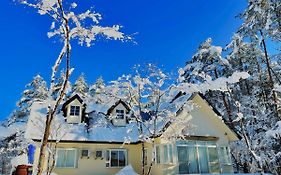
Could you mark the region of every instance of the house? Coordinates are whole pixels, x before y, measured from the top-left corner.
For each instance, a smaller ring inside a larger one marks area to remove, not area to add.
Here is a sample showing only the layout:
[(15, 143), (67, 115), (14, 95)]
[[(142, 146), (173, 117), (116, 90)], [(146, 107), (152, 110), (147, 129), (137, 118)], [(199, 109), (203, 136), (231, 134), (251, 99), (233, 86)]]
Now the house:
[[(182, 93), (178, 95), (169, 103), (173, 103), (177, 100), (183, 102), (190, 101), (195, 107), (189, 113), (181, 109), (177, 111), (177, 119), (188, 122), (183, 125), (173, 122), (162, 123), (158, 125), (159, 133), (154, 139), (155, 143), (149, 142), (145, 142), (144, 155), (142, 155), (142, 145), (139, 139), (138, 126), (131, 108), (125, 101), (121, 100), (111, 101), (104, 104), (87, 104), (77, 95), (73, 96), (62, 105), (62, 112), (58, 113), (53, 123), (51, 135), (49, 139), (51, 143), (57, 143), (56, 156), (56, 162), (54, 172), (60, 175), (110, 175), (116, 173), (126, 166), (130, 164), (137, 173), (141, 174), (142, 170), (142, 157), (144, 156), (145, 170), (146, 172), (152, 160), (155, 160), (151, 170), (152, 175), (194, 174), (215, 173), (232, 173), (233, 171), (230, 155), (229, 143), (238, 140), (237, 134), (230, 129), (223, 121), (220, 117), (200, 94), (187, 95)], [(44, 124), (44, 118), (46, 115), (46, 104), (37, 102), (33, 104), (26, 132), (26, 137), (33, 140), (38, 148), (43, 134), (42, 128)], [(35, 157), (35, 164), (38, 160), (38, 156), (39, 150), (36, 148)], [(146, 120), (149, 120), (149, 115), (146, 114)], [(172, 134), (176, 136), (171, 138)]]

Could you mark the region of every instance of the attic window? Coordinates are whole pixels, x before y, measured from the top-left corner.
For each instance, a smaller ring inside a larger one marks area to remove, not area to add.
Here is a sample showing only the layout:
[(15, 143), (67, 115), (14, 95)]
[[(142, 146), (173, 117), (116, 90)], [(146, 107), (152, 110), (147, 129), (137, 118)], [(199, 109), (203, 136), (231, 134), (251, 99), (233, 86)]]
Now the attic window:
[(125, 111), (123, 110), (118, 110), (117, 108), (116, 113), (116, 119), (124, 119), (125, 117)]
[(70, 116), (80, 116), (80, 106), (71, 106), (70, 109)]

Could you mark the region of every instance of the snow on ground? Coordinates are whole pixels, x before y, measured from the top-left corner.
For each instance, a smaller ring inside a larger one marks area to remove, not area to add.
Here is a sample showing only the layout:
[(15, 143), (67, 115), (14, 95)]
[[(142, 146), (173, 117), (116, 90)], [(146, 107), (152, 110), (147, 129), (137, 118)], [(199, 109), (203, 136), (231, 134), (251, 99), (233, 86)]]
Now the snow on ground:
[(130, 165), (127, 166), (122, 169), (116, 174), (114, 175), (138, 175), (134, 170), (132, 166)]
[(19, 165), (28, 165), (28, 158), (27, 154), (23, 154), (21, 155), (16, 157), (11, 160), (12, 167), (17, 167)]

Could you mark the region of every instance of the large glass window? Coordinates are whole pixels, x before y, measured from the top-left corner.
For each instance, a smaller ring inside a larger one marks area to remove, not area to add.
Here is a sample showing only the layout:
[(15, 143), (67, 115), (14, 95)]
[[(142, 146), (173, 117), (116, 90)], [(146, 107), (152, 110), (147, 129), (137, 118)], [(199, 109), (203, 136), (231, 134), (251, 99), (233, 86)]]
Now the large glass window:
[(61, 168), (75, 168), (76, 166), (77, 154), (77, 150), (75, 149), (59, 149), (57, 150), (56, 163), (56, 167)]
[(80, 106), (71, 106), (70, 109), (70, 116), (80, 116)]
[(127, 165), (127, 151), (124, 149), (110, 149), (106, 151), (106, 167), (123, 167)]
[(219, 161), (218, 156), (218, 151), (215, 142), (207, 141), (178, 141), (177, 144), (178, 159), (179, 167), (179, 173), (182, 174), (213, 173), (220, 173)]

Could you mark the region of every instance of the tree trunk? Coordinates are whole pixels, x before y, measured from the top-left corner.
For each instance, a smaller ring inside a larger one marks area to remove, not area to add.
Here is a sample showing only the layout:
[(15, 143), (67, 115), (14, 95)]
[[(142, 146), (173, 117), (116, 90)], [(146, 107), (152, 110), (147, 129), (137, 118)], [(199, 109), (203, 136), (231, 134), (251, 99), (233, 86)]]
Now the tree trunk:
[(48, 142), (48, 139), (50, 135), (50, 131), (51, 125), (50, 121), (52, 113), (49, 108), (49, 113), (46, 118), (46, 122), (45, 127), (44, 134), (40, 148), (40, 152), (39, 156), (38, 163), (37, 175), (41, 175), (43, 172), (44, 166), (45, 164), (46, 150)]
[(274, 83), (271, 72), (270, 61), (268, 54), (266, 45), (264, 37), (262, 30), (260, 30), (260, 32), (262, 39), (262, 43), (265, 55), (266, 65), (268, 74), (269, 86), (272, 91), (272, 96), (274, 104), (274, 106), (273, 104), (275, 112), (276, 120), (277, 122), (279, 119), (278, 105), (278, 101), (277, 94), (274, 89)]
[[(227, 101), (227, 99), (225, 93), (221, 91), (220, 94), (221, 92), (223, 103), (227, 112), (228, 120), (231, 128), (234, 129), (234, 125), (233, 123), (231, 110), (230, 106)], [(215, 78), (218, 79), (218, 74), (216, 69), (214, 70)]]

